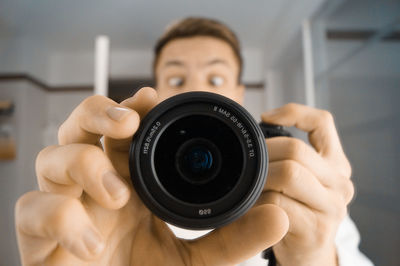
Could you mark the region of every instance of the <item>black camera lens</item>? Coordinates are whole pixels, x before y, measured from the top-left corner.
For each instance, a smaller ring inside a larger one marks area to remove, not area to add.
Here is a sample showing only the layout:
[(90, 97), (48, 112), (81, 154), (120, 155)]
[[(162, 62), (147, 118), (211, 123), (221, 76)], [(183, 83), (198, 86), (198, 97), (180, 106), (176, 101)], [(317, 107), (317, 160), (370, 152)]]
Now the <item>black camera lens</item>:
[(141, 122), (139, 129), (133, 138), (130, 153), (130, 168), (133, 185), (142, 200), (152, 212), (167, 222), (182, 227), (192, 229), (203, 229), (219, 227), (233, 221), (242, 215), (253, 205), (260, 194), (264, 185), (267, 171), (268, 157), (263, 135), (257, 124), (248, 112), (238, 104), (231, 100), (217, 94), (202, 92), (190, 92), (175, 96), (164, 101), (151, 110)]

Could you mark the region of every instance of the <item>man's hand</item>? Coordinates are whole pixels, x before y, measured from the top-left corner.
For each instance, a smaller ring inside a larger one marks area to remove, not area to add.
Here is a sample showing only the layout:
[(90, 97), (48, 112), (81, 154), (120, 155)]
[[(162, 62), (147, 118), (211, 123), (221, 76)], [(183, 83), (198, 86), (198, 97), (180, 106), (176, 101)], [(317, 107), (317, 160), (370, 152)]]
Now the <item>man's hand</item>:
[(261, 118), (264, 122), (286, 126), (294, 126), (308, 133), (309, 140), (311, 147), (299, 139), (284, 137), (271, 138), (266, 140), (270, 158), (270, 164), (267, 181), (262, 195), (257, 204), (275, 204), (285, 210), (289, 217), (289, 232), (273, 249), (276, 257), (280, 265), (336, 265), (337, 261), (334, 241), (338, 227), (347, 212), (347, 205), (354, 195), (354, 188), (350, 179), (351, 173), (351, 167), (342, 149), (332, 116), (329, 112), (295, 104), (288, 104), (282, 107), (263, 114)]
[[(45, 148), (37, 157), (36, 168), (40, 191), (29, 192), (21, 197), (16, 204), (16, 228), (20, 253), (23, 265), (134, 265), (226, 265), (235, 264), (247, 259), (278, 242), (288, 230), (288, 218), (281, 208), (271, 204), (260, 204), (238, 220), (199, 239), (188, 241), (176, 238), (163, 221), (154, 216), (143, 204), (132, 187), (129, 175), (128, 158), (129, 145), (142, 117), (158, 103), (157, 93), (152, 88), (144, 88), (132, 97), (119, 104), (105, 97), (99, 96), (89, 97), (78, 106), (59, 129), (59, 145)], [(99, 140), (104, 135), (104, 150)]]

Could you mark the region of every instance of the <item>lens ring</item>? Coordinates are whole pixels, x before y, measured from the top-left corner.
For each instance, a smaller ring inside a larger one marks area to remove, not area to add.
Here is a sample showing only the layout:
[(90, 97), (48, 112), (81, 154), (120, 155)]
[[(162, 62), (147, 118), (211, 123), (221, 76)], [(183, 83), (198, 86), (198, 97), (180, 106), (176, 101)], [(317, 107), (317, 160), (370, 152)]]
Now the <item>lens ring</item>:
[[(268, 165), (268, 155), (263, 134), (257, 123), (245, 109), (235, 102), (225, 97), (213, 93), (199, 92), (189, 92), (172, 97), (159, 104), (144, 117), (138, 130), (133, 138), (129, 155), (129, 165), (133, 186), (143, 202), (153, 213), (168, 223), (181, 227), (191, 229), (207, 229), (216, 228), (228, 224), (243, 215), (254, 204), (261, 193), (266, 180)], [(230, 125), (232, 131), (240, 136), (244, 154), (243, 162), (245, 166), (238, 183), (229, 194), (217, 201), (204, 204), (191, 204), (172, 197), (163, 187), (157, 177), (154, 166), (154, 153), (159, 137), (172, 122), (179, 118), (191, 114), (203, 114), (217, 117)]]

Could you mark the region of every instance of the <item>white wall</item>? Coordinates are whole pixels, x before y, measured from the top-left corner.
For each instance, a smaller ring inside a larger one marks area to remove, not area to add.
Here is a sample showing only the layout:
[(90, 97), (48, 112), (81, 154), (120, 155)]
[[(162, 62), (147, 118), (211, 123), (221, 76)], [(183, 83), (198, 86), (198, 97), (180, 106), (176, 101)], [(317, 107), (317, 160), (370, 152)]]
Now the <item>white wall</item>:
[(43, 134), (42, 138), (45, 146), (54, 145), (58, 142), (57, 138), (57, 134), (59, 126), (67, 119), (69, 115), (79, 104), (81, 102), (93, 93), (89, 91), (83, 91), (81, 92), (57, 92), (47, 93), (46, 102), (47, 113), (46, 114), (46, 123)]
[[(89, 51), (65, 52), (60, 51), (53, 52), (46, 56), (47, 60), (47, 64), (46, 69), (48, 69), (45, 81), (52, 85), (71, 85), (75, 84), (80, 85), (93, 83), (93, 77), (94, 55), (93, 51)], [(152, 70), (153, 50), (139, 50), (135, 49), (129, 50), (113, 50), (111, 41), (110, 62), (110, 76), (114, 78), (123, 77), (152, 77)], [(252, 48), (243, 49), (244, 66), (243, 77), (243, 81), (253, 83), (262, 81), (263, 77), (263, 53), (260, 49)]]
[(46, 122), (46, 96), (44, 92), (25, 82), (2, 82), (0, 85), (0, 99), (8, 99), (13, 101), (15, 105), (15, 111), (8, 122), (12, 125), (15, 139), (17, 144), (17, 156), (15, 160), (11, 161), (0, 161), (0, 205), (2, 216), (0, 220), (0, 234), (3, 240), (0, 243), (0, 256), (2, 265), (19, 265), (14, 226), (14, 207), (16, 199), (23, 193), (37, 188), (35, 172), (35, 158), (38, 152), (43, 148), (42, 139), (43, 128)]
[(1, 73), (8, 72), (16, 72), (20, 70), (21, 66), (19, 61), (18, 52), (20, 49), (19, 45), (20, 43), (16, 37), (14, 36), (8, 36), (7, 32), (3, 34), (0, 38), (0, 71)]

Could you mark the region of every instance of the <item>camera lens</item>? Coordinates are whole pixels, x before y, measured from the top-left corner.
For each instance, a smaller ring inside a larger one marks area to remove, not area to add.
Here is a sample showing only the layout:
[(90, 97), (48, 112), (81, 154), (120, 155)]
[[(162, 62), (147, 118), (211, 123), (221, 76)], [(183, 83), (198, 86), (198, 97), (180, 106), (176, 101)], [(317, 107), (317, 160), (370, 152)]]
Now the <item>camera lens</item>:
[(189, 92), (169, 98), (152, 109), (141, 122), (141, 124), (132, 141), (129, 162), (132, 182), (134, 187), (144, 204), (156, 215), (167, 222), (182, 227), (192, 229), (206, 229), (219, 227), (233, 221), (242, 215), (254, 204), (261, 192), (265, 183), (268, 163), (268, 158), (264, 137), (257, 123), (245, 109), (233, 101), (217, 94), (202, 92)]

